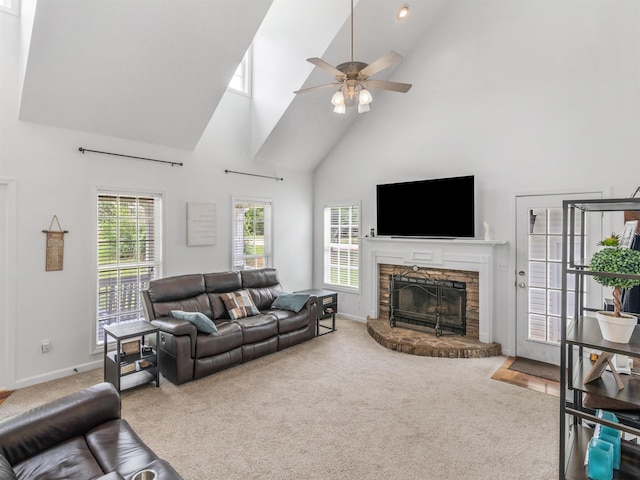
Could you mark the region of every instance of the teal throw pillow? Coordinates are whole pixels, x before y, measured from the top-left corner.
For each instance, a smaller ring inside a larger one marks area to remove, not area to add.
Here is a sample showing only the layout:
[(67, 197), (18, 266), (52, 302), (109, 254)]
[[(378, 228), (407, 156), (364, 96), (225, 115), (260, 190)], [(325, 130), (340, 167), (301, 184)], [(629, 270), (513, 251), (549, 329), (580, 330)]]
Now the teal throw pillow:
[(170, 313), (172, 317), (188, 321), (195, 325), (198, 331), (205, 333), (210, 333), (217, 334), (218, 332), (217, 326), (215, 324), (209, 317), (200, 312), (188, 312), (177, 310), (172, 310)]
[(298, 313), (306, 304), (309, 298), (309, 294), (295, 293), (281, 293), (274, 301), (271, 306), (272, 309), (280, 309), (289, 310)]

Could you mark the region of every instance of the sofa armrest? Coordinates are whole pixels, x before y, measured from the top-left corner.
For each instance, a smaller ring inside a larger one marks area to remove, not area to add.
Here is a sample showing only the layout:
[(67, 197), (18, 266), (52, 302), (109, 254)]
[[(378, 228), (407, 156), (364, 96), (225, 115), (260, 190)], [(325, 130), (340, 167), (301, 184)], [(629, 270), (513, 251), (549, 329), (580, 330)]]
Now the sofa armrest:
[(124, 480), (124, 476), (123, 478), (118, 472), (114, 471), (112, 472), (111, 472), (96, 478), (95, 480)]
[[(190, 347), (191, 357), (194, 358), (196, 354), (197, 329), (191, 322), (171, 317), (160, 317), (151, 321), (151, 323), (159, 327), (162, 332), (168, 333), (176, 337), (188, 335), (190, 338)], [(163, 341), (161, 332), (161, 342)]]
[(151, 324), (158, 326), (160, 330), (176, 336), (185, 335), (190, 335), (194, 340), (197, 333), (197, 329), (191, 322), (171, 317), (160, 317), (155, 319), (151, 320)]
[(101, 383), (66, 396), (6, 419), (0, 422), (0, 447), (10, 464), (14, 465), (23, 460), (71, 438), (83, 435), (88, 431), (105, 422), (120, 418), (121, 414), (120, 396), (113, 385), (105, 382)]

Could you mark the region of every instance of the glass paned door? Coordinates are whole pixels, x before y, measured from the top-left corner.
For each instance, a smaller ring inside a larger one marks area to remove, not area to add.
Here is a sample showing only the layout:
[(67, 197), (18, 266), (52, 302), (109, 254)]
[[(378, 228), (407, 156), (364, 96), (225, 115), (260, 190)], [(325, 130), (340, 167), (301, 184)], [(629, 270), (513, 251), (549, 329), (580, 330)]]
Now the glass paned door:
[[(559, 364), (560, 356), (559, 344), (561, 335), (562, 228), (563, 224), (562, 203), (564, 199), (574, 199), (597, 198), (592, 194), (570, 194), (566, 195), (517, 196), (516, 288), (516, 355), (550, 363)], [(576, 296), (575, 284), (569, 283), (568, 288), (568, 310), (573, 313)], [(582, 241), (588, 241), (589, 232), (586, 228), (587, 234), (584, 239), (576, 236), (576, 249)], [(580, 218), (576, 218), (576, 231), (581, 231)]]

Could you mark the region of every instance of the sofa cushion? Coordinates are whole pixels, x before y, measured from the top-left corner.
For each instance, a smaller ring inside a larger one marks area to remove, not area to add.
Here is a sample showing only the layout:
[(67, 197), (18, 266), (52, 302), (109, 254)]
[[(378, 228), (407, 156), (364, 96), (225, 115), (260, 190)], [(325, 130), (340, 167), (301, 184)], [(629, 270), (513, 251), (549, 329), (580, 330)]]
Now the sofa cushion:
[(206, 293), (222, 293), (234, 291), (242, 289), (242, 283), (240, 273), (236, 271), (237, 272), (221, 272), (204, 274), (205, 290)]
[(176, 276), (153, 280), (149, 284), (148, 292), (152, 303), (177, 301), (187, 298), (194, 297), (205, 292), (205, 284), (203, 275), (199, 274), (190, 274), (186, 275)]
[(281, 334), (290, 332), (308, 327), (310, 320), (309, 312), (306, 310), (296, 313), (288, 310), (273, 310), (269, 312), (276, 317), (278, 321), (278, 333)]
[(15, 473), (11, 465), (4, 455), (0, 453), (0, 480), (17, 480)]
[(258, 309), (262, 311), (270, 309), (272, 304), (278, 296), (282, 294), (283, 290), (279, 284), (266, 287), (255, 287), (249, 289), (254, 302)]
[(196, 358), (203, 358), (222, 353), (227, 352), (242, 345), (243, 338), (240, 326), (234, 322), (227, 322), (218, 324), (219, 335), (198, 335), (196, 345)]
[(85, 441), (84, 437), (79, 436), (58, 444), (55, 446), (15, 464), (13, 468), (18, 478), (46, 480), (55, 479), (88, 479), (101, 476), (105, 473), (94, 457), (91, 450)]
[(272, 286), (280, 284), (276, 268), (262, 268), (264, 269), (248, 270), (239, 271), (242, 279), (242, 288), (256, 288)]
[(194, 297), (184, 297), (186, 298), (171, 301), (154, 303), (153, 306), (153, 310), (156, 318), (165, 317), (169, 317), (172, 310), (178, 310), (194, 312), (195, 311), (201, 312), (211, 318), (213, 318), (209, 301), (207, 294), (203, 293)]
[(86, 441), (93, 452), (104, 472), (116, 471), (124, 477), (128, 476), (143, 469), (151, 462), (158, 459), (157, 455), (144, 443), (131, 427), (126, 420), (118, 419), (103, 424), (93, 429), (86, 434)]
[(276, 317), (270, 314), (261, 314), (255, 316), (239, 319), (235, 322), (242, 328), (243, 344), (244, 345), (250, 344), (268, 339), (272, 337), (276, 337), (278, 333), (278, 323)]
[(289, 310), (298, 313), (306, 304), (309, 298), (309, 294), (295, 293), (282, 293), (274, 301), (271, 306), (272, 309), (280, 309)]
[(235, 292), (223, 293), (221, 296), (231, 318), (232, 319), (238, 319), (256, 315), (260, 313), (253, 301), (251, 296), (247, 290), (240, 290)]
[(204, 333), (214, 334), (218, 334), (218, 329), (214, 322), (204, 314), (200, 312), (187, 312), (180, 310), (173, 310), (170, 312), (172, 317), (188, 321), (196, 326), (197, 330)]
[(230, 318), (221, 296), (223, 294), (217, 293), (207, 293), (211, 307), (212, 315), (212, 319), (228, 319)]

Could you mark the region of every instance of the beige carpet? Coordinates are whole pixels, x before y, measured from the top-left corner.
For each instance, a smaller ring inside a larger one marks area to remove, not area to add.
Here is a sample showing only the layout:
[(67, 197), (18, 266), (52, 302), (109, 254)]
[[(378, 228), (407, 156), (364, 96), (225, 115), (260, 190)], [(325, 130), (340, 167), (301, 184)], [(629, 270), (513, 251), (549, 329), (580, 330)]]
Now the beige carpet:
[[(546, 480), (557, 477), (558, 441), (558, 398), (490, 379), (506, 358), (452, 359), (415, 356), (389, 350), (376, 343), (367, 333), (364, 324), (338, 318), (337, 332), (179, 387), (163, 380), (159, 389), (151, 385), (122, 393), (123, 415), (146, 442), (188, 480), (243, 479), (410, 479), (431, 480), (470, 479)], [(102, 380), (101, 369), (16, 391), (0, 407), (0, 419)]]

